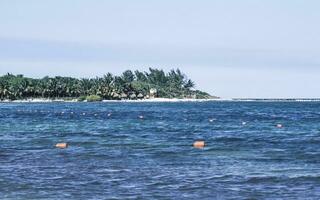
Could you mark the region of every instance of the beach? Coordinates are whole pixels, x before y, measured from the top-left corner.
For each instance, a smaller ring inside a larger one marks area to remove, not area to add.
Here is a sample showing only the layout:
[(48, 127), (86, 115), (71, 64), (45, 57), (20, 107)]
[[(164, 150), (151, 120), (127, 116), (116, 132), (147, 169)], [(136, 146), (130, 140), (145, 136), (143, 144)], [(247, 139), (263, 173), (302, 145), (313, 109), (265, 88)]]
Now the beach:
[[(197, 102), (216, 101), (227, 101), (232, 99), (221, 99), (217, 98), (213, 99), (190, 99), (186, 98), (182, 99), (174, 98), (153, 98), (151, 99), (140, 99), (134, 100), (130, 99), (114, 100), (103, 100), (100, 102)], [(32, 98), (34, 99), (15, 100), (4, 100), (0, 101), (0, 102), (7, 103), (43, 103), (62, 102), (80, 102), (76, 99), (69, 100), (61, 99), (54, 99), (36, 98)], [(88, 101), (84, 101), (82, 102), (86, 102)]]
[[(102, 100), (99, 102), (106, 102), (104, 103), (113, 102), (133, 102), (131, 103), (140, 102), (142, 103), (147, 102), (180, 102), (207, 102), (214, 101), (212, 102), (219, 101), (226, 102), (230, 101), (235, 102), (319, 102), (320, 98), (222, 98), (200, 99), (196, 99), (186, 98), (182, 99), (176, 98), (153, 98), (151, 99), (138, 99), (134, 100), (130, 99), (114, 100)], [(67, 99), (54, 99), (36, 98), (32, 98), (34, 99), (14, 100), (4, 100), (0, 101), (0, 103), (43, 103), (62, 102), (66, 102), (70, 103), (75, 102), (87, 102), (86, 100), (84, 101), (80, 101), (77, 99), (65, 100)]]

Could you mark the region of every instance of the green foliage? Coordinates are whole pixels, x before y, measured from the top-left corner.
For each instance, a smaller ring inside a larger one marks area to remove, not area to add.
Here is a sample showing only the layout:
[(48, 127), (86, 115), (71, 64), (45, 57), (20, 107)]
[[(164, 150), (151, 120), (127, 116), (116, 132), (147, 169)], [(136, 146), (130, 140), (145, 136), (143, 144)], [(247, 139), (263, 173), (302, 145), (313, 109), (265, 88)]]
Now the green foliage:
[(193, 81), (187, 78), (179, 69), (175, 70), (172, 70), (168, 73), (158, 69), (149, 68), (148, 72), (133, 71), (129, 70), (122, 73), (121, 76), (115, 76), (109, 73), (108, 73), (102, 77), (77, 79), (78, 78), (55, 76), (57, 77), (49, 77), (47, 76), (41, 79), (37, 79), (27, 78), (22, 75), (17, 75), (7, 74), (0, 77), (0, 100), (8, 99), (10, 100), (34, 98), (45, 98), (56, 99), (60, 98), (69, 99), (77, 99), (80, 101), (88, 100), (115, 99), (145, 98), (149, 95), (150, 89), (157, 89), (156, 97), (169, 98), (212, 98), (209, 94), (199, 91), (193, 89), (195, 85)]
[(134, 75), (131, 70), (125, 70), (127, 71), (123, 72), (122, 76), (122, 80), (127, 83), (129, 83), (133, 81), (134, 81), (135, 78)]
[(197, 90), (195, 91), (193, 91), (194, 96), (195, 94), (196, 99), (205, 99), (212, 98), (216, 98), (218, 97), (213, 97), (209, 94), (205, 92)]
[(85, 96), (80, 96), (80, 98), (79, 96), (77, 100), (81, 102), (85, 101), (87, 97)]
[(96, 95), (89, 95), (91, 96), (87, 96), (86, 99), (89, 103), (90, 102), (102, 101), (102, 98), (100, 96)]

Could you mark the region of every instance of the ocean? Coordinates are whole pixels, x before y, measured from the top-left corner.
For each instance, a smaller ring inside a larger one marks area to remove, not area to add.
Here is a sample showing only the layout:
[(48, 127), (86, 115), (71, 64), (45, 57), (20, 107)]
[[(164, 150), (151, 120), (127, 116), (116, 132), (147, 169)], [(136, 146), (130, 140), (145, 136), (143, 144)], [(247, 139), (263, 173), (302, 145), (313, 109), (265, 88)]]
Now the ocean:
[[(232, 102), (215, 101), (215, 102), (125, 102), (81, 103), (0, 103), (0, 199), (153, 199), (306, 199), (320, 199), (320, 102)], [(206, 145), (203, 149), (193, 148), (192, 143), (197, 140), (204, 140)], [(54, 146), (59, 142), (68, 142), (69, 148), (59, 149)], [(276, 126), (282, 124), (281, 128)]]

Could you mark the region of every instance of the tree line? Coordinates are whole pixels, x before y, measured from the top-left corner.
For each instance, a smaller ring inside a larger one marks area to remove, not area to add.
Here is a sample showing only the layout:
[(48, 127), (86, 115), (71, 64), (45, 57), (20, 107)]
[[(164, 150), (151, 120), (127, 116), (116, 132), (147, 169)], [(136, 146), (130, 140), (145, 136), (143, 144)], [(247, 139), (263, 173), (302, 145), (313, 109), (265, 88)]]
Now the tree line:
[[(198, 90), (194, 90), (195, 83), (186, 77), (179, 69), (172, 70), (167, 73), (162, 70), (150, 68), (148, 72), (126, 70), (119, 76), (108, 73), (102, 77), (90, 78), (80, 78), (64, 77), (60, 76), (52, 77), (47, 76), (41, 79), (29, 78), (19, 75), (7, 74), (0, 77), (0, 100), (16, 100), (34, 98), (42, 98), (55, 99), (66, 98), (83, 100), (90, 96), (95, 96), (101, 99), (111, 100), (124, 99), (138, 99), (149, 98), (152, 96), (164, 98), (212, 98), (209, 94)], [(150, 94), (150, 90), (154, 91), (154, 94)]]

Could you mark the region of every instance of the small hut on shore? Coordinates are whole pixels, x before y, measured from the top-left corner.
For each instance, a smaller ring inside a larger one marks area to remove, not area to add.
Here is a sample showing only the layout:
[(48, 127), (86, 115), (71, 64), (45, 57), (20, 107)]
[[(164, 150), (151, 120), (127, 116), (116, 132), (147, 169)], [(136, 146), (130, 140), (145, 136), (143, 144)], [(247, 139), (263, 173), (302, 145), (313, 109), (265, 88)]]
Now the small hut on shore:
[(128, 97), (128, 95), (124, 93), (121, 94), (121, 99), (127, 99)]
[(129, 96), (130, 98), (131, 99), (136, 99), (137, 97), (135, 93), (133, 93)]
[(118, 93), (114, 92), (112, 92), (111, 95), (114, 99), (119, 99), (120, 95)]
[(145, 96), (141, 93), (140, 92), (137, 96), (138, 99), (143, 99), (144, 97)]
[(155, 98), (157, 93), (157, 89), (153, 88), (151, 88), (149, 92), (150, 96), (150, 98)]

